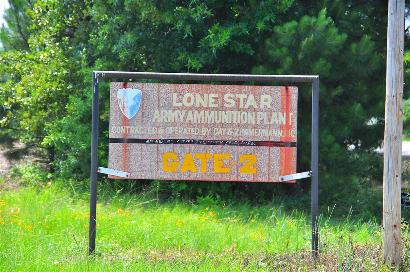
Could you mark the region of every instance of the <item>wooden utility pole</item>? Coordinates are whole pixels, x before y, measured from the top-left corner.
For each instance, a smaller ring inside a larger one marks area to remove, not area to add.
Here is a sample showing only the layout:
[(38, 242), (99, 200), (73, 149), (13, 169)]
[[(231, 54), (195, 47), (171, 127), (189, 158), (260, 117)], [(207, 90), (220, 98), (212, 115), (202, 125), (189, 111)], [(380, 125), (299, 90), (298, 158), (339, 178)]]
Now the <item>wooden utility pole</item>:
[(384, 239), (384, 261), (391, 264), (399, 264), (401, 261), (402, 250), (401, 239), (401, 156), (402, 152), (401, 148), (402, 134), (402, 107), (403, 85), (403, 59), (404, 37), (404, 24), (405, 0), (389, 0), (388, 5), (387, 53), (386, 82), (385, 121), (384, 144), (384, 163), (383, 186), (383, 217)]

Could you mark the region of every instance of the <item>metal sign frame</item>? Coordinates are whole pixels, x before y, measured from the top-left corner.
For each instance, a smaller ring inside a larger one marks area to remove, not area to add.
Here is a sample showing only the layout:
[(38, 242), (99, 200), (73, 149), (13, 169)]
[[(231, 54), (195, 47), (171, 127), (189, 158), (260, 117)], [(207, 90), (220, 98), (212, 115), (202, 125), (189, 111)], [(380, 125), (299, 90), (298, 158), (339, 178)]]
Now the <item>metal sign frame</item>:
[(303, 83), (307, 83), (311, 84), (312, 90), (312, 99), (311, 110), (312, 114), (311, 125), (311, 167), (310, 171), (311, 183), (311, 230), (312, 232), (311, 245), (312, 254), (314, 258), (318, 256), (318, 240), (319, 236), (318, 227), (318, 193), (319, 173), (318, 169), (319, 157), (319, 75), (261, 75), (239, 74), (209, 74), (187, 73), (168, 73), (146, 72), (101, 71), (94, 71), (92, 75), (93, 79), (92, 114), (91, 156), (90, 183), (90, 206), (89, 229), (89, 245), (88, 250), (89, 254), (95, 254), (96, 230), (96, 213), (97, 191), (97, 180), (99, 172), (104, 173), (108, 168), (99, 168), (98, 163), (99, 107), (99, 79), (123, 79), (127, 81), (138, 79), (175, 80), (202, 81), (239, 82), (262, 82)]

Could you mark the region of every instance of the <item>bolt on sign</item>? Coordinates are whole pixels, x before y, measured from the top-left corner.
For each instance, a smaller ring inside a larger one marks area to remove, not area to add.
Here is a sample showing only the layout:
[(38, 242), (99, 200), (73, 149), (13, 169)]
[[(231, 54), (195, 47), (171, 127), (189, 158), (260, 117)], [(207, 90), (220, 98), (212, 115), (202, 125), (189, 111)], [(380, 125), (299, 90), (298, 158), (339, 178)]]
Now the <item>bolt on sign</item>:
[(187, 84), (135, 83), (112, 82), (110, 92), (109, 155), (109, 168), (129, 173), (128, 179), (188, 180), (215, 181), (268, 182), (280, 182), (279, 177), (296, 173), (297, 105), (297, 87), (232, 85)]

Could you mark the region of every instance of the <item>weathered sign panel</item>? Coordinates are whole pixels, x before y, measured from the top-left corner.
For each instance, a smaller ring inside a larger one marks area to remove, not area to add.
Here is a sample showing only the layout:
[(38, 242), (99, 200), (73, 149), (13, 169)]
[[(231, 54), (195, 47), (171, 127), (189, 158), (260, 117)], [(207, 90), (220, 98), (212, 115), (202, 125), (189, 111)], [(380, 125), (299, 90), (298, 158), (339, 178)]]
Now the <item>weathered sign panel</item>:
[(280, 176), (296, 173), (297, 105), (297, 87), (230, 85), (132, 83), (112, 82), (110, 93), (109, 157), (109, 168), (131, 173), (128, 178), (136, 179), (227, 181), (264, 182), (279, 182)]

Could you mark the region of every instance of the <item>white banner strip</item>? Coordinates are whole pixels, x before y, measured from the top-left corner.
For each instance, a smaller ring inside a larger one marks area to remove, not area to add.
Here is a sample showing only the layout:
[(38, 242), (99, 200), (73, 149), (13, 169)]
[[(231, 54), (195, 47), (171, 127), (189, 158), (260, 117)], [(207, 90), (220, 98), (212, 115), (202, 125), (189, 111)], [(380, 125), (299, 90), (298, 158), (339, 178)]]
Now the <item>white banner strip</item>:
[(305, 172), (297, 173), (284, 176), (280, 176), (280, 181), (282, 182), (286, 182), (292, 180), (296, 180), (311, 177), (311, 171), (307, 171)]
[(108, 168), (100, 167), (98, 169), (99, 174), (100, 173), (109, 175), (114, 176), (125, 178), (128, 178), (130, 174), (131, 173), (121, 171), (119, 170), (112, 169)]

